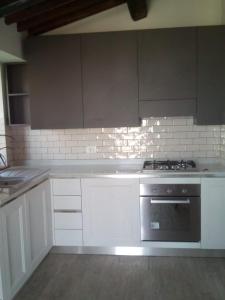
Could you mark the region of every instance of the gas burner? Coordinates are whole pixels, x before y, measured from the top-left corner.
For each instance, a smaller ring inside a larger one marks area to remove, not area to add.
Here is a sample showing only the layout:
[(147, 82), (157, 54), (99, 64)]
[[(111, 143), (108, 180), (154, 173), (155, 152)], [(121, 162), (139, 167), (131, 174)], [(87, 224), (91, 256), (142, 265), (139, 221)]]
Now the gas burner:
[(184, 171), (188, 170), (189, 171), (195, 169), (196, 169), (196, 163), (192, 160), (186, 160), (188, 161), (182, 160), (170, 160), (160, 161), (154, 160), (152, 161), (145, 161), (143, 167), (143, 171), (154, 170), (160, 170), (164, 171), (168, 170), (173, 171)]

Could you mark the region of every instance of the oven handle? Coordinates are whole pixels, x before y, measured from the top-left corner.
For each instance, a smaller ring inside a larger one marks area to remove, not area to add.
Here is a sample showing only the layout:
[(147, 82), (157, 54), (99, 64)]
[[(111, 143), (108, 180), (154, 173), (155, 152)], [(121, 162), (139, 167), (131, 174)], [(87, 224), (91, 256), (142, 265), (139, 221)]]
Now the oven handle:
[(186, 204), (190, 204), (190, 199), (188, 198), (184, 200), (171, 200), (173, 199), (169, 200), (157, 199), (158, 200), (151, 198), (150, 201), (151, 204), (181, 204), (179, 205)]

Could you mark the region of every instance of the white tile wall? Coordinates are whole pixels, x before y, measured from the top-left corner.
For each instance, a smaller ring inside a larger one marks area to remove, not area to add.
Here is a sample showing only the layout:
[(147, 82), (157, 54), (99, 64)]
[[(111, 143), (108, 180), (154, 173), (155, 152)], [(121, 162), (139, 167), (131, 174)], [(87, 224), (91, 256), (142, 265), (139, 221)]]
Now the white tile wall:
[[(168, 118), (152, 118), (143, 120), (141, 127), (106, 128), (90, 129), (43, 130), (31, 130), (30, 127), (13, 127), (8, 129), (15, 140), (10, 144), (13, 148), (12, 159), (15, 161), (30, 159), (94, 159), (108, 159), (145, 158), (219, 158), (222, 150), (225, 155), (225, 125), (222, 130), (220, 126), (194, 126), (192, 117), (182, 117)], [(221, 131), (224, 135), (224, 146), (221, 148)]]
[(221, 158), (224, 159), (225, 159), (225, 125), (221, 126)]

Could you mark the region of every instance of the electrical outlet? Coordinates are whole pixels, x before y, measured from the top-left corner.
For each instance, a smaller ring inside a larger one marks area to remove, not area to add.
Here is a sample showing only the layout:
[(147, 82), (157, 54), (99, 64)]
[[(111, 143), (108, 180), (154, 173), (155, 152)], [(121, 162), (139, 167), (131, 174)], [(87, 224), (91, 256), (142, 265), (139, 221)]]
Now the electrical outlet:
[(96, 146), (87, 146), (86, 149), (86, 153), (96, 153), (97, 151)]

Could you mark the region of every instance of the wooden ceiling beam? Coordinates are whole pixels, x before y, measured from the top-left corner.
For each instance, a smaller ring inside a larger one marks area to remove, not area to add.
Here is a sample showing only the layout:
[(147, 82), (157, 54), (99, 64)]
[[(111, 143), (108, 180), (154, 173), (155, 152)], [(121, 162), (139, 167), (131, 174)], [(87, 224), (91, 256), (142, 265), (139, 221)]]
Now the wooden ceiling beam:
[(73, 0), (73, 1), (60, 7), (53, 7), (51, 10), (47, 11), (39, 16), (33, 17), (35, 18), (25, 20), (17, 23), (17, 28), (19, 32), (24, 31), (30, 28), (31, 27), (36, 27), (40, 25), (41, 24), (47, 23), (54, 20), (63, 18), (64, 16), (69, 14), (70, 15), (78, 13), (82, 11), (88, 10), (89, 7), (93, 5), (99, 5), (106, 1), (103, 0)]
[(16, 11), (19, 11), (26, 8), (34, 5), (41, 2), (46, 1), (44, 0), (18, 0), (16, 1), (12, 1), (6, 5), (4, 5), (1, 7), (0, 8), (0, 17), (3, 17)]
[(8, 15), (5, 19), (5, 23), (8, 25), (26, 20), (31, 19), (35, 17), (45, 13), (56, 8), (60, 7), (69, 3), (74, 2), (74, 0), (47, 0), (49, 1), (42, 2), (32, 6), (19, 11), (15, 11), (14, 13)]
[(59, 7), (52, 5), (52, 9), (45, 12), (40, 15), (37, 16), (30, 19), (30, 18), (26, 20), (19, 22), (17, 27), (19, 32), (20, 31), (24, 31), (30, 28), (31, 27), (35, 27), (39, 25), (62, 17), (68, 14), (75, 14), (81, 10), (85, 10), (89, 7), (93, 5), (99, 5), (106, 1), (104, 0), (84, 0), (86, 1), (80, 0), (73, 0), (69, 2), (64, 4), (64, 5)]
[(147, 0), (127, 0), (128, 10), (129, 8), (130, 14), (131, 16), (134, 21), (137, 21), (146, 17), (148, 13), (148, 9)]
[[(45, 21), (43, 21), (43, 17), (40, 16), (39, 20), (35, 20), (33, 23), (29, 22), (18, 23), (18, 31), (28, 30), (30, 35), (36, 35), (44, 33), (54, 29), (68, 24), (82, 19), (98, 13), (102, 12), (106, 10), (125, 3), (125, 0), (100, 0), (102, 1), (97, 0), (93, 1), (89, 0), (84, 1), (80, 1), (76, 1), (77, 3), (74, 3), (74, 7), (67, 5), (63, 10), (61, 6), (61, 8), (53, 12), (52, 13), (51, 17), (46, 17)], [(78, 10), (77, 8), (78, 2), (82, 5), (84, 7)], [(89, 6), (86, 5), (89, 3)], [(37, 23), (35, 22), (40, 21)]]
[(0, 8), (4, 7), (13, 3), (14, 2), (19, 1), (17, 0), (14, 1), (10, 0), (0, 0)]

